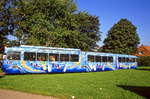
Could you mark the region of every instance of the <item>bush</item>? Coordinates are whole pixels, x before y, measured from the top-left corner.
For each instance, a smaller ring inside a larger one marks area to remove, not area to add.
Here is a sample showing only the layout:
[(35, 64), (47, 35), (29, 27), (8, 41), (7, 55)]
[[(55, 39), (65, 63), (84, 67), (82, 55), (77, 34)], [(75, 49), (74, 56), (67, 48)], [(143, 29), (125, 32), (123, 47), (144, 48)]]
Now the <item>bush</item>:
[(150, 56), (139, 56), (138, 61), (138, 66), (150, 66)]

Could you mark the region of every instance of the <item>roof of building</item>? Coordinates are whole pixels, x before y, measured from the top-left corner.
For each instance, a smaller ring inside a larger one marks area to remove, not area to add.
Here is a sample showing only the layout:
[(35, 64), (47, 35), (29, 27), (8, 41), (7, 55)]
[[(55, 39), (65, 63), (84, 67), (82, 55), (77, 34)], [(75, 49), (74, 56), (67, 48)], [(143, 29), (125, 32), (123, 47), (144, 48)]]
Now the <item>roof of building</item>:
[(150, 52), (150, 46), (143, 46), (146, 50)]
[(137, 52), (136, 56), (150, 56), (150, 46), (142, 45), (138, 48), (138, 54)]

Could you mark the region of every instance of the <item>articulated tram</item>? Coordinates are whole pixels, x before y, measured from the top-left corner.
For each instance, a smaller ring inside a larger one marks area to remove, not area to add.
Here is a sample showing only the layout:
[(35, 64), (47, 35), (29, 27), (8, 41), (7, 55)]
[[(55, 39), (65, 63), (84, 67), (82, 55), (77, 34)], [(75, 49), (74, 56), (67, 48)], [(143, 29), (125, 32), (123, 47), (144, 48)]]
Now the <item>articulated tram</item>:
[(56, 73), (75, 72), (91, 72), (106, 71), (122, 69), (133, 69), (137, 68), (136, 56), (131, 55), (117, 54), (108, 53), (92, 52), (86, 52), (79, 50), (81, 49), (65, 48), (46, 47), (40, 46), (32, 46), (22, 45), (18, 47), (13, 47), (5, 48), (5, 53), (3, 61), (3, 65), (2, 67), (3, 71), (7, 74), (16, 74), (35, 73)]

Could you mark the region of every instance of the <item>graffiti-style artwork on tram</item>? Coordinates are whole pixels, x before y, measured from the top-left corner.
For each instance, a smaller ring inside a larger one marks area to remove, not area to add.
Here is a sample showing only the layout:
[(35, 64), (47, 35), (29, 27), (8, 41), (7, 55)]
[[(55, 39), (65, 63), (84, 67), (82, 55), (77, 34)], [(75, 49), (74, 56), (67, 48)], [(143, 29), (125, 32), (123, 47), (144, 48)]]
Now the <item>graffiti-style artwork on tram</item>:
[(35, 73), (55, 73), (74, 72), (91, 72), (106, 71), (122, 69), (132, 69), (137, 68), (136, 56), (120, 54), (105, 53), (95, 52), (86, 52), (79, 50), (81, 49), (65, 48), (46, 47), (40, 46), (32, 46), (22, 45), (19, 47), (10, 47), (5, 49), (5, 52), (7, 57), (3, 60), (3, 64), (2, 68), (5, 73), (10, 74), (16, 74)]

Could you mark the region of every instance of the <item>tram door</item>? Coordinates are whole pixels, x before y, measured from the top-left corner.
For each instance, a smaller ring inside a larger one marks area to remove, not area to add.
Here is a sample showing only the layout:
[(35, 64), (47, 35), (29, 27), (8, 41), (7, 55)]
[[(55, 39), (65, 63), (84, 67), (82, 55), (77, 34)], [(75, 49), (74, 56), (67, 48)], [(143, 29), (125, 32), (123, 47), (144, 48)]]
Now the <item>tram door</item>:
[(119, 63), (118, 56), (113, 57), (115, 58), (114, 62), (115, 62), (116, 69), (119, 69)]
[(117, 59), (117, 57), (116, 56), (112, 56), (108, 58), (108, 59), (112, 57), (112, 61), (110, 60), (108, 60), (112, 62), (113, 70), (116, 70), (118, 65), (117, 62), (118, 64)]

